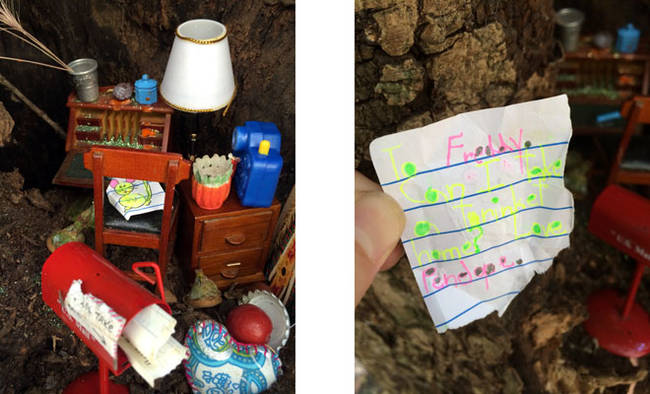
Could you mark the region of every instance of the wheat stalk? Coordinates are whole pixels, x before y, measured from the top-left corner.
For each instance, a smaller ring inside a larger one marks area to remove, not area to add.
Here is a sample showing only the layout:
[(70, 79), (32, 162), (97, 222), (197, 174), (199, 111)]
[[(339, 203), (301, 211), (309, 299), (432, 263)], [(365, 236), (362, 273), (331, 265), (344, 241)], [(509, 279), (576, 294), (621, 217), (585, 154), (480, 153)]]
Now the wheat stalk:
[(9, 34), (36, 48), (59, 65), (57, 66), (39, 62), (9, 57), (0, 56), (1, 59), (30, 63), (53, 68), (65, 71), (72, 72), (73, 70), (64, 62), (53, 53), (53, 52), (37, 39), (23, 28), (18, 18), (14, 13), (11, 6), (4, 0), (0, 0), (0, 30)]

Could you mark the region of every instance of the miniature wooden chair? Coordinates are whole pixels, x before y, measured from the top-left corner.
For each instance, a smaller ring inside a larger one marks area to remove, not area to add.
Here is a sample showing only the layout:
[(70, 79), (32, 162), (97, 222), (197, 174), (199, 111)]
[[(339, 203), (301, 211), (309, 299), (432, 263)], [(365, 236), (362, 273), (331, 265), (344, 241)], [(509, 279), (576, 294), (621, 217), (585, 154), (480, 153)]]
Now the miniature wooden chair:
[[(167, 263), (171, 256), (170, 245), (174, 239), (177, 220), (178, 202), (174, 201), (175, 187), (180, 181), (189, 178), (191, 163), (183, 159), (181, 154), (154, 152), (132, 149), (108, 148), (94, 147), (84, 153), (84, 166), (93, 173), (93, 180), (95, 215), (95, 248), (98, 253), (105, 255), (105, 244), (112, 244), (157, 249), (159, 253), (158, 263), (163, 281), (165, 280)], [(127, 221), (112, 205), (105, 203), (106, 193), (104, 177), (115, 177), (158, 182), (165, 185), (165, 197), (163, 210), (133, 216)]]
[(637, 184), (650, 185), (650, 138), (645, 136), (633, 136), (639, 124), (650, 124), (650, 97), (646, 96), (636, 96), (624, 103), (621, 112), (623, 117), (627, 118), (627, 123), (611, 168), (609, 177), (608, 184), (620, 183), (625, 184)]

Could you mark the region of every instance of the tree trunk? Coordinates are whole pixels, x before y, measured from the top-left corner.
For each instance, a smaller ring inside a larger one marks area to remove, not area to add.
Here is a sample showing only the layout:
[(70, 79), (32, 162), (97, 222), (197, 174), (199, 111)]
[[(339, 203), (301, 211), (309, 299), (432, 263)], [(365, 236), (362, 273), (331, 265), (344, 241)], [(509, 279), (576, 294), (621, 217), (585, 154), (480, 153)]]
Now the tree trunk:
[(463, 112), (487, 107), (502, 106), (552, 93), (554, 81), (551, 64), (553, 57), (553, 17), (552, 0), (532, 0), (521, 2), (491, 1), (471, 1), (449, 2), (437, 0), (356, 0), (356, 84), (355, 88), (356, 134), (356, 165), (363, 172), (372, 173), (368, 151), (369, 142), (378, 136), (424, 125)]

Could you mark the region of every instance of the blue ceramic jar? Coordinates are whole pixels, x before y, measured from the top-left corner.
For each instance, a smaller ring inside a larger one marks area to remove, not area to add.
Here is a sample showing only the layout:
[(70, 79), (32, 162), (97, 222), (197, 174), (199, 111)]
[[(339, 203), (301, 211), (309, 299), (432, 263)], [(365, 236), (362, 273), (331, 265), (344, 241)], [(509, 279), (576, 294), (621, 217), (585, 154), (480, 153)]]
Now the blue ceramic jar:
[(618, 35), (616, 45), (616, 51), (623, 53), (633, 53), (636, 51), (639, 41), (640, 35), (640, 31), (637, 29), (631, 23), (626, 26), (618, 29)]
[(151, 105), (157, 102), (157, 81), (154, 79), (150, 79), (148, 75), (144, 74), (141, 79), (137, 80), (134, 85), (135, 85), (135, 100), (140, 104), (147, 105)]

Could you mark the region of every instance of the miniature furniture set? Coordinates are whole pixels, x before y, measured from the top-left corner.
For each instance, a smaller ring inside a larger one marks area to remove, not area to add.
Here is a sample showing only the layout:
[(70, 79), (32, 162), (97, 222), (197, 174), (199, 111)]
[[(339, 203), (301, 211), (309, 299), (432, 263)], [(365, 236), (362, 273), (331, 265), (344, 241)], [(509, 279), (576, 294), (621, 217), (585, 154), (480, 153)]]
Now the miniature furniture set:
[[(177, 153), (166, 153), (170, 137), (170, 120), (173, 110), (164, 103), (158, 102), (151, 105), (142, 105), (134, 100), (116, 101), (112, 96), (112, 87), (100, 88), (99, 99), (93, 103), (79, 102), (74, 93), (69, 96), (70, 117), (66, 145), (68, 154), (54, 179), (54, 183), (73, 186), (93, 187), (95, 208), (95, 249), (104, 256), (106, 243), (157, 249), (159, 253), (158, 263), (164, 280), (180, 215), (182, 229), (176, 249), (189, 282), (193, 281), (195, 269), (199, 268), (222, 289), (235, 282), (241, 284), (264, 280), (264, 270), (281, 204), (273, 198), (283, 161), (279, 154), (281, 134), (274, 124), (266, 122), (248, 122), (233, 132), (233, 149), (243, 156), (242, 169), (236, 173), (237, 194), (233, 191), (219, 209), (202, 209), (192, 196), (190, 176), (190, 163)], [(165, 183), (166, 195), (164, 210), (135, 216), (126, 221), (111, 205), (105, 203), (105, 177), (130, 178)], [(181, 199), (175, 198), (175, 185), (179, 184)]]
[[(275, 351), (266, 345), (250, 345), (231, 340), (224, 326), (201, 322), (189, 332), (184, 347), (172, 337), (176, 322), (165, 299), (163, 283), (175, 244), (182, 267), (189, 282), (194, 279), (195, 269), (199, 269), (219, 287), (265, 280), (264, 270), (281, 205), (274, 197), (282, 165), (279, 129), (269, 122), (249, 122), (233, 137), (233, 151), (243, 158), (241, 171), (235, 172), (239, 158), (228, 156), (225, 170), (220, 156), (198, 172), (191, 173), (193, 165), (180, 154), (168, 152), (172, 108), (189, 113), (208, 112), (230, 107), (236, 93), (226, 27), (217, 21), (198, 19), (183, 23), (176, 30), (176, 36), (159, 92), (157, 82), (145, 74), (132, 86), (129, 82), (98, 88), (95, 61), (90, 58), (92, 83), (77, 83), (77, 93), (70, 94), (67, 102), (70, 112), (65, 149), (67, 155), (53, 180), (54, 184), (92, 188), (94, 205), (95, 251), (78, 241), (58, 245), (42, 267), (42, 299), (99, 358), (99, 371), (83, 375), (68, 386), (64, 392), (126, 393), (128, 389), (109, 380), (109, 370), (118, 375), (131, 366), (153, 387), (155, 379), (167, 374), (184, 359), (189, 384), (198, 392), (207, 392), (207, 384), (219, 389), (231, 388), (256, 392), (266, 389), (281, 372), (281, 363)], [(106, 244), (158, 249), (158, 262), (133, 263), (133, 271), (122, 271), (103, 258)], [(198, 205), (192, 193), (192, 183), (217, 190), (227, 197), (231, 178), (237, 174), (236, 189), (223, 203), (215, 201)], [(274, 299), (272, 312), (282, 323), (273, 328), (276, 350), (285, 344), (290, 332), (289, 314), (277, 298), (269, 294)], [(157, 284), (159, 300), (131, 279)], [(228, 346), (215, 348), (201, 338), (210, 333), (210, 339), (224, 339)], [(215, 368), (215, 352), (219, 353), (219, 368)], [(80, 81), (91, 80), (85, 76), (73, 74)], [(153, 272), (143, 272), (140, 268), (151, 268)], [(218, 372), (219, 380), (210, 376)], [(85, 94), (92, 87), (93, 95)]]
[(576, 135), (587, 134), (594, 134), (620, 133), (624, 126), (624, 121), (620, 118), (602, 122), (597, 121), (598, 116), (620, 110), (622, 103), (636, 95), (648, 95), (650, 91), (650, 41), (641, 39), (635, 53), (620, 53), (609, 48), (601, 49), (593, 47), (590, 43), (588, 37), (584, 37), (577, 49), (566, 53), (563, 61), (558, 64), (557, 88), (559, 92), (568, 94), (570, 103), (573, 128)]
[[(94, 188), (95, 218), (95, 248), (103, 256), (106, 244), (113, 244), (157, 249), (159, 253), (158, 263), (164, 280), (180, 213), (183, 231), (177, 249), (189, 281), (193, 280), (195, 268), (200, 268), (222, 288), (236, 282), (240, 284), (264, 280), (264, 267), (280, 208), (279, 202), (273, 198), (283, 160), (279, 154), (281, 134), (274, 124), (266, 122), (248, 122), (233, 133), (233, 149), (244, 157), (242, 170), (237, 173), (237, 193), (232, 193), (219, 210), (201, 209), (192, 197), (190, 177), (190, 162), (175, 153), (166, 153), (169, 143), (172, 108), (154, 97), (152, 105), (142, 105), (139, 101), (151, 99), (151, 92), (144, 94), (138, 84), (152, 85), (146, 74), (136, 85), (136, 96), (140, 90), (141, 97), (119, 101), (114, 98), (112, 86), (99, 88), (99, 98), (94, 102), (81, 102), (73, 92), (67, 102), (70, 112), (66, 144), (67, 155), (52, 183), (63, 185)], [(105, 177), (128, 178), (159, 182), (166, 185), (165, 205), (162, 211), (138, 215), (126, 220), (111, 206), (105, 203)], [(233, 81), (228, 94), (220, 93), (225, 105), (229, 104), (235, 92)], [(181, 184), (181, 199), (174, 198), (175, 185), (184, 180), (189, 180)], [(170, 88), (172, 79), (167, 78), (167, 94), (174, 97), (180, 93)], [(240, 203), (240, 198), (246, 201), (247, 208)]]

